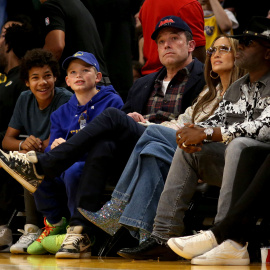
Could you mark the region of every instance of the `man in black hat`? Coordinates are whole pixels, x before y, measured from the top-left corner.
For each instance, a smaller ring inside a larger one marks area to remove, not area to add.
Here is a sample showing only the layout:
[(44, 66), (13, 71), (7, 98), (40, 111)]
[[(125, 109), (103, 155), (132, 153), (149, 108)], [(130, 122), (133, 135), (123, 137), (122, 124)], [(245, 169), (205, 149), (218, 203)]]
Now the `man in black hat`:
[[(243, 148), (254, 145), (265, 145), (265, 142), (270, 142), (270, 31), (270, 20), (264, 17), (254, 17), (245, 31), (242, 35), (232, 37), (239, 39), (239, 49), (236, 55), (235, 65), (248, 70), (248, 74), (231, 85), (228, 89), (216, 112), (207, 120), (196, 125), (188, 124), (177, 131), (177, 142), (178, 146), (159, 201), (152, 236), (138, 247), (120, 250), (118, 254), (126, 258), (141, 259), (155, 259), (168, 253), (167, 240), (184, 234), (184, 215), (196, 190), (198, 179), (213, 185), (222, 186), (219, 200), (218, 213), (215, 222), (219, 222), (226, 216), (230, 203), (234, 176), (237, 168), (239, 157)], [(218, 242), (210, 231), (200, 233), (197, 238), (176, 238), (173, 243), (178, 252), (187, 246), (186, 258), (203, 254), (198, 252), (204, 251), (205, 246), (208, 250), (222, 243)], [(243, 255), (246, 260), (248, 256), (246, 246), (242, 247), (229, 243), (231, 249), (239, 249), (238, 255)], [(239, 262), (246, 263), (250, 259)], [(191, 245), (184, 245), (190, 241)]]

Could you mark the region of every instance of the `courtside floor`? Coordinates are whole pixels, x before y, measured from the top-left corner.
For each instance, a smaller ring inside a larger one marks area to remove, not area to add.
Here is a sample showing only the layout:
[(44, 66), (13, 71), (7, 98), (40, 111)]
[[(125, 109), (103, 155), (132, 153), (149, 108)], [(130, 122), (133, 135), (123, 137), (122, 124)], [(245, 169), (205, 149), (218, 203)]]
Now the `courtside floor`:
[(102, 258), (94, 257), (90, 259), (57, 259), (52, 255), (18, 255), (7, 253), (0, 253), (0, 270), (11, 270), (15, 269), (22, 270), (77, 270), (85, 270), (90, 269), (99, 270), (104, 269), (113, 270), (117, 269), (128, 270), (138, 269), (143, 270), (153, 270), (157, 269), (164, 270), (231, 270), (270, 270), (270, 265), (263, 265), (259, 263), (255, 263), (248, 266), (196, 266), (192, 265), (187, 261), (168, 262), (148, 261), (133, 261), (120, 258)]

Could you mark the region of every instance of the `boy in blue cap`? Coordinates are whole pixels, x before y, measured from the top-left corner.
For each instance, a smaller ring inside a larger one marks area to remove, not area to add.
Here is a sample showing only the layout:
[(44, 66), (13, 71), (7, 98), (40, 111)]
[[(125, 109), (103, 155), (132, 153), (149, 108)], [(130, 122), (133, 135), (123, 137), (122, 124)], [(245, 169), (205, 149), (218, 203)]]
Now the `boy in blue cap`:
[[(98, 62), (93, 54), (86, 52), (80, 51), (65, 59), (62, 66), (67, 72), (66, 81), (67, 85), (76, 93), (71, 97), (70, 101), (62, 106), (51, 115), (51, 131), (49, 144), (45, 151), (53, 149), (81, 130), (88, 123), (104, 110), (109, 107), (114, 107), (119, 109), (123, 106), (123, 102), (121, 98), (114, 89), (112, 85), (106, 86), (96, 86), (102, 77)], [(43, 254), (48, 251), (42, 245), (42, 240), (48, 236), (61, 233), (65, 233), (67, 224), (63, 214), (63, 201), (65, 205), (67, 201), (60, 198), (65, 189), (68, 200), (68, 207), (71, 217), (75, 211), (76, 192), (78, 183), (84, 167), (86, 155), (75, 163), (58, 177), (51, 181), (44, 181), (37, 190), (33, 187), (34, 196), (37, 208), (46, 218), (44, 221), (45, 225), (45, 229), (38, 239), (28, 247), (27, 252), (30, 254)], [(75, 226), (68, 229), (67, 237), (70, 237), (71, 230), (75, 230), (78, 240), (84, 243), (84, 250), (82, 250), (81, 256), (85, 256), (90, 255), (90, 242), (87, 234), (83, 234), (83, 226)], [(51, 252), (55, 253), (54, 246)], [(76, 256), (81, 254), (73, 254)]]

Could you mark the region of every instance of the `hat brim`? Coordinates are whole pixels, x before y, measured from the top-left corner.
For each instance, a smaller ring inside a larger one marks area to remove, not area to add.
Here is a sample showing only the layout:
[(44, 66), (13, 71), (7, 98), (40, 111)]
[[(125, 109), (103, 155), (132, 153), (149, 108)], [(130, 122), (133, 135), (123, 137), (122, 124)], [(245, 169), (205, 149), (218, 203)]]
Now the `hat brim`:
[(239, 35), (237, 35), (228, 36), (229, 38), (233, 38), (239, 40), (244, 37), (248, 37), (257, 38), (263, 39), (269, 42), (270, 42), (270, 36), (269, 38), (266, 36), (258, 34), (257, 35), (253, 34), (246, 33)]
[(78, 57), (71, 56), (67, 58), (63, 61), (62, 66), (62, 68), (65, 70), (67, 70), (68, 67), (70, 62), (75, 59), (78, 59)]

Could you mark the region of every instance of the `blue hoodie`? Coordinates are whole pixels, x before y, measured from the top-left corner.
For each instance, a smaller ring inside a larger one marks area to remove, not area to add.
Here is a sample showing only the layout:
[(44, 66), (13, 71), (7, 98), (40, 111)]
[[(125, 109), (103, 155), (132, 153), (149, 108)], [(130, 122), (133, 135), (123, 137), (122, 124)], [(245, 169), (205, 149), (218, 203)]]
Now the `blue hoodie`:
[(121, 98), (114, 89), (112, 85), (107, 86), (96, 86), (100, 91), (86, 104), (82, 106), (78, 105), (78, 101), (75, 94), (70, 98), (69, 102), (63, 105), (51, 114), (51, 120), (50, 141), (48, 146), (45, 151), (45, 152), (49, 151), (54, 140), (58, 138), (62, 138), (66, 140), (78, 132), (88, 123), (94, 119), (98, 115), (108, 107), (113, 107), (121, 109), (123, 105), (123, 102)]

